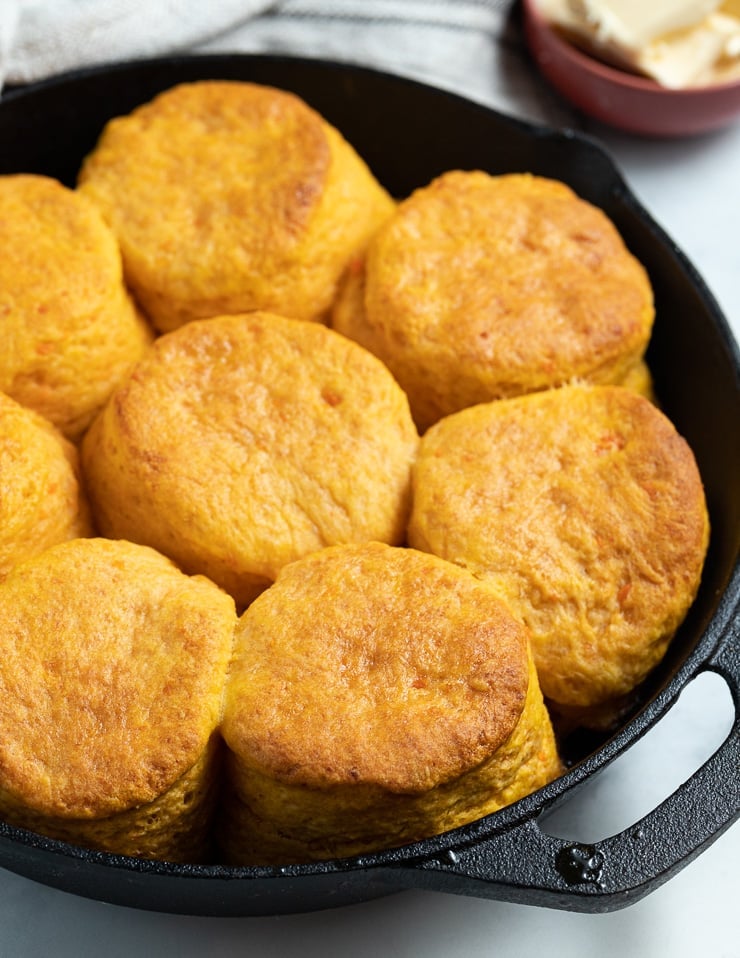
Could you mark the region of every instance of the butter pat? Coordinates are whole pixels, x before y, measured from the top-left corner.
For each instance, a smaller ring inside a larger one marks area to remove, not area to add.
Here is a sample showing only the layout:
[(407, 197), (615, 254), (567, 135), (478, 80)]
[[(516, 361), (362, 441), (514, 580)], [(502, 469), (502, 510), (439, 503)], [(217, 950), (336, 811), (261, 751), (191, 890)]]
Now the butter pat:
[(539, 0), (538, 6), (542, 14), (571, 40), (608, 62), (652, 78), (667, 88), (682, 88), (740, 76), (740, 0), (639, 0)]
[(718, 73), (720, 68), (730, 69), (730, 61), (734, 59), (740, 64), (740, 20), (719, 13), (711, 15), (693, 29), (681, 31), (664, 40), (660, 39), (646, 47), (643, 53), (637, 56), (635, 63), (643, 73), (652, 77), (667, 88), (682, 88), (710, 83), (719, 78)]
[(696, 25), (719, 7), (720, 0), (568, 0), (577, 21), (585, 26), (598, 42), (611, 45), (623, 51), (629, 56), (635, 56), (655, 41), (667, 35)]

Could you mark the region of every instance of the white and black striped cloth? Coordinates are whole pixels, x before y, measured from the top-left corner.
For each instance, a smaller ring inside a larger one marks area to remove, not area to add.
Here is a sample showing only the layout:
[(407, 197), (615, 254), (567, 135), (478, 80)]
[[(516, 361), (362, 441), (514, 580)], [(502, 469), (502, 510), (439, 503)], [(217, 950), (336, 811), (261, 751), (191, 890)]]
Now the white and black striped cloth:
[(81, 66), (180, 52), (283, 53), (366, 64), (449, 88), (502, 110), (559, 125), (574, 125), (574, 118), (541, 82), (526, 56), (510, 0), (271, 0), (55, 0), (0, 0), (0, 86), (24, 84)]

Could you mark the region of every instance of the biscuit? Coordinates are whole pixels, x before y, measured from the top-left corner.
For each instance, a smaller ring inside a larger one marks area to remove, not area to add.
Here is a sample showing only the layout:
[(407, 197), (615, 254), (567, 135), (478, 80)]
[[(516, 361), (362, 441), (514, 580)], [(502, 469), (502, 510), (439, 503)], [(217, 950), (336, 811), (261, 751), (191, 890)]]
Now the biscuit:
[(188, 578), (163, 557), (143, 546), (97, 539), (79, 539), (58, 545), (15, 567), (0, 586), (0, 813), (7, 822), (79, 845), (145, 858), (196, 861), (208, 855), (211, 810), (216, 788), (217, 735), (224, 683), (236, 622), (233, 600), (204, 578)]
[(668, 419), (646, 399), (618, 386), (571, 386), (468, 408), (439, 422), (424, 436), (413, 478), (414, 500), (408, 535), (411, 545), (456, 562), (492, 583), (530, 630), (541, 687), (550, 705), (583, 724), (604, 724), (659, 661), (697, 593), (710, 529), (701, 479), (692, 451)]
[(68, 441), (44, 418), (0, 392), (0, 548), (0, 582), (16, 563), (62, 541), (93, 535), (91, 518), (86, 496), (80, 485), (77, 447)]
[(369, 543), (327, 548), (284, 568), (273, 586), (256, 599), (239, 621), (225, 700), (222, 730), (227, 746), (227, 799), (219, 817), (219, 843), (227, 860), (237, 863), (282, 863), (339, 857), (401, 844), (451, 829), (498, 809), (545, 784), (561, 772), (553, 734), (531, 660), (527, 632), (488, 586), (454, 565), (410, 549)]
[(648, 364), (644, 358), (631, 367), (630, 367), (615, 385), (621, 386), (643, 396), (660, 407), (659, 399), (656, 394), (652, 373)]
[(0, 352), (0, 390), (46, 417), (70, 439), (77, 440), (114, 388), (125, 377), (151, 341), (151, 329), (137, 311), (124, 286), (120, 254), (113, 235), (92, 203), (50, 178), (32, 175), (0, 176), (0, 221), (3, 225), (3, 252), (0, 258), (0, 326), (3, 331), (3, 348)]
[(168, 332), (189, 320), (261, 309), (303, 319), (322, 319), (331, 304), (344, 266), (395, 207), (391, 199), (343, 136), (297, 96), (270, 87), (235, 81), (206, 81), (177, 85), (125, 116), (110, 121), (79, 173), (79, 189), (99, 206), (121, 243), (127, 280), (158, 330)]
[(480, 171), (449, 171), (408, 197), (371, 240), (366, 255), (349, 268), (332, 312), (332, 327), (356, 340), (384, 360), (408, 395), (415, 421), (422, 432), (441, 417), (477, 403), (525, 394), (579, 379), (599, 383), (618, 383), (642, 359), (651, 331), (654, 312), (652, 292), (646, 272), (626, 248), (615, 227), (602, 211), (576, 196), (564, 183), (527, 174), (492, 176)]
[(83, 468), (96, 521), (103, 535), (145, 543), (168, 555), (186, 571), (206, 574), (245, 605), (270, 583), (284, 564), (329, 544), (375, 539), (395, 544), (403, 542), (410, 504), (410, 468), (419, 443), (405, 395), (382, 363), (363, 348), (321, 325), (258, 312), (199, 321), (160, 337), (87, 434), (82, 447)]

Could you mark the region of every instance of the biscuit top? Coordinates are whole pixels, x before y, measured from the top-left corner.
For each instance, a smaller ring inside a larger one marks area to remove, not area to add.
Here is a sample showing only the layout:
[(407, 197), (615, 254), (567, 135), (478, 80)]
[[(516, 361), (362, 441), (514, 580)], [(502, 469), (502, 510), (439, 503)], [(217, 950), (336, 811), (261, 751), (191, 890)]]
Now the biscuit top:
[(28, 379), (36, 373), (41, 378), (52, 354), (68, 349), (70, 336), (83, 348), (86, 326), (94, 325), (97, 314), (107, 309), (113, 295), (122, 295), (122, 269), (120, 255), (114, 236), (93, 204), (53, 179), (32, 175), (0, 176), (0, 219), (3, 249), (0, 259), (0, 325), (3, 347), (0, 351), (0, 389), (12, 393), (16, 374), (20, 369)]
[(219, 721), (225, 672), (232, 645), (235, 616), (233, 601), (206, 579), (188, 578), (153, 550), (123, 542), (83, 538), (59, 545), (16, 567), (0, 587), (0, 787), (13, 798), (45, 815), (95, 819), (153, 800), (167, 789), (198, 760)]
[[(328, 544), (373, 539), (402, 542), (410, 503), (410, 468), (419, 443), (404, 394), (383, 364), (363, 348), (321, 325), (257, 312), (194, 322), (159, 338), (89, 433), (82, 450), (91, 496), (104, 531), (149, 543), (191, 571), (203, 572), (228, 589), (229, 556), (247, 556), (247, 571), (271, 581), (283, 564)], [(212, 558), (217, 543), (220, 558)]]
[(645, 399), (621, 387), (573, 386), (468, 408), (441, 421), (425, 435), (414, 474), (414, 506), (409, 527), (409, 543), (463, 565), (493, 583), (530, 628), (543, 693), (558, 701), (588, 706), (626, 692), (644, 677), (647, 660), (653, 665), (686, 612), (698, 587), (708, 539), (708, 521), (701, 478), (690, 448), (665, 415)]
[[(110, 121), (79, 173), (79, 189), (98, 204), (120, 241), (129, 281), (157, 326), (165, 332), (190, 319), (263, 307), (307, 319), (326, 309), (324, 279), (329, 270), (331, 291), (343, 264), (375, 220), (391, 210), (393, 204), (343, 138), (298, 96), (271, 87), (235, 81), (203, 81), (175, 86), (127, 115)], [(326, 201), (338, 207), (324, 222)], [(347, 182), (334, 182), (340, 173)]]
[[(260, 272), (260, 260), (297, 242), (320, 199), (332, 157), (321, 117), (294, 95), (268, 87), (228, 81), (205, 81), (172, 87), (126, 116), (109, 121), (95, 151), (86, 159), (80, 174), (80, 185), (101, 205), (117, 232), (121, 229), (126, 249), (152, 242), (151, 223), (142, 213), (146, 210), (161, 208), (182, 249), (189, 248), (197, 259), (221, 255), (222, 247), (204, 241), (204, 236), (234, 229), (234, 258), (250, 261), (250, 271)], [(182, 263), (183, 272), (198, 263)]]
[(223, 730), (227, 743), (244, 765), (286, 783), (319, 788), (362, 783), (404, 793), (422, 792), (455, 778), (487, 759), (510, 735), (522, 713), (528, 684), (527, 635), (492, 591), (463, 570), (433, 557), (410, 550), (373, 543), (329, 548), (284, 568), (276, 584), (258, 598), (240, 619), (225, 705)]
[[(564, 183), (527, 174), (493, 176), (477, 171), (451, 171), (409, 196), (377, 234), (369, 248), (366, 269), (366, 345), (387, 361), (403, 386), (407, 379), (420, 389), (419, 377), (427, 370), (429, 383), (422, 388), (433, 394), (435, 374), (451, 375), (461, 396), (471, 391), (467, 404), (532, 391), (587, 374), (592, 381), (612, 381), (639, 359), (649, 338), (653, 317), (652, 291), (644, 269), (627, 250), (615, 227), (602, 211), (580, 198)], [(421, 413), (425, 421), (454, 410), (443, 409)], [(474, 394), (483, 382), (489, 394)]]
[(0, 389), (53, 422), (69, 438), (76, 442), (115, 386), (147, 347), (152, 335), (147, 322), (137, 312), (124, 285), (121, 256), (116, 239), (93, 202), (50, 178), (31, 175), (0, 176), (0, 232), (3, 244), (0, 271)]
[(2, 220), (3, 255), (0, 259), (0, 289), (2, 293), (2, 317), (6, 323), (19, 309), (34, 306), (35, 324), (49, 322), (50, 314), (75, 317), (86, 309), (92, 313), (110, 294), (111, 288), (121, 281), (122, 267), (115, 239), (93, 204), (54, 179), (33, 174), (0, 175), (0, 216)]

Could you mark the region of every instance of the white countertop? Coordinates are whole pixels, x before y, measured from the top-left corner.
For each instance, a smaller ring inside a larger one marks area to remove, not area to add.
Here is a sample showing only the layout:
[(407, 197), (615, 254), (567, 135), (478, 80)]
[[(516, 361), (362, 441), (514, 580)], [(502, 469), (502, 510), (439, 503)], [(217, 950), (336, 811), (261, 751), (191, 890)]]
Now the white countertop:
[[(680, 958), (708, 954), (716, 958), (740, 958), (739, 892), (740, 825), (736, 824), (702, 855), (656, 892), (623, 911), (594, 916), (420, 892), (408, 892), (361, 905), (297, 916), (238, 919), (191, 918), (147, 913), (78, 898), (0, 870), (0, 958), (85, 958), (89, 956), (159, 958), (220, 958), (245, 954), (264, 956), (395, 956), (517, 958), (543, 954), (550, 958), (597, 955), (601, 958)], [(740, 337), (740, 123), (718, 134), (685, 141), (644, 141), (594, 126), (589, 129), (606, 144), (636, 194), (698, 268)], [(561, 833), (584, 841), (595, 840), (633, 823), (678, 783), (723, 739), (732, 720), (733, 706), (724, 682), (707, 674), (692, 685), (660, 725), (557, 814)]]

